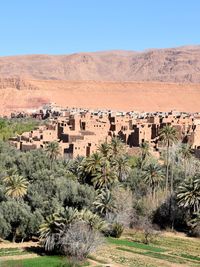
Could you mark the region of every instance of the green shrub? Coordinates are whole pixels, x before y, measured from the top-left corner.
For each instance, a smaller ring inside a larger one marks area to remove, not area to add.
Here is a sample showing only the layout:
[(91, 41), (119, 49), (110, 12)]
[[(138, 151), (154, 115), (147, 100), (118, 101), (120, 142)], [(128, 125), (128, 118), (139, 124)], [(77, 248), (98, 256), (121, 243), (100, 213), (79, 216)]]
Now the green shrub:
[(122, 234), (124, 230), (124, 226), (122, 224), (118, 223), (113, 223), (111, 226), (111, 228), (109, 232), (109, 236), (117, 238), (119, 238)]

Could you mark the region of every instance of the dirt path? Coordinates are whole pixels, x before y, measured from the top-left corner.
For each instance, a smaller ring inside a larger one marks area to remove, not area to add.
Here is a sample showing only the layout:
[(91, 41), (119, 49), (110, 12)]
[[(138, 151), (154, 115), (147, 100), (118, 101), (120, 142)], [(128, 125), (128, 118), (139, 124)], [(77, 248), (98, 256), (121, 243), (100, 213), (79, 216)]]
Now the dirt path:
[(4, 256), (0, 257), (0, 263), (1, 261), (14, 260), (20, 260), (34, 258), (38, 257), (40, 255), (35, 254), (31, 253), (33, 254), (18, 255), (8, 256)]
[(22, 248), (31, 247), (35, 247), (39, 246), (39, 243), (37, 242), (29, 242), (17, 243), (13, 243), (7, 242), (9, 243), (5, 242), (7, 243), (2, 242), (1, 244), (0, 242), (0, 249), (3, 248)]
[[(22, 248), (20, 249), (26, 248), (35, 247), (39, 246), (38, 242), (31, 242), (15, 243), (11, 243), (9, 242), (3, 243), (4, 242), (0, 243), (0, 249), (15, 248), (17, 249)], [(10, 260), (20, 260), (32, 258), (38, 257), (39, 255), (35, 253), (31, 253), (27, 252), (27, 254), (19, 255), (14, 255), (4, 256), (0, 257), (0, 262)]]
[(93, 266), (98, 266), (102, 265), (100, 266), (111, 267), (124, 267), (124, 265), (120, 265), (115, 263), (110, 263), (104, 264), (94, 260), (88, 259), (88, 260), (92, 267)]
[(186, 233), (176, 232), (162, 232), (162, 235), (166, 237), (179, 238), (183, 239), (190, 240), (197, 242), (199, 241), (200, 243), (200, 238), (194, 237), (190, 237), (185, 234)]

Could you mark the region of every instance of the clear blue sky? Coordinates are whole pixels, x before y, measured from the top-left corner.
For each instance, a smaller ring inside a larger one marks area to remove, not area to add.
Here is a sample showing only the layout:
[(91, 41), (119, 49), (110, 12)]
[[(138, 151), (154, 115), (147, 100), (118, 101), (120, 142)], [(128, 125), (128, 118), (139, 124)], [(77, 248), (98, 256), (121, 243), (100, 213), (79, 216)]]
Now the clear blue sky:
[(79, 52), (117, 49), (132, 50), (142, 50), (150, 48), (156, 48), (171, 47), (195, 44), (200, 44), (200, 0), (2, 0), (0, 8), (0, 55), (35, 54), (45, 53), (46, 54), (65, 54)]

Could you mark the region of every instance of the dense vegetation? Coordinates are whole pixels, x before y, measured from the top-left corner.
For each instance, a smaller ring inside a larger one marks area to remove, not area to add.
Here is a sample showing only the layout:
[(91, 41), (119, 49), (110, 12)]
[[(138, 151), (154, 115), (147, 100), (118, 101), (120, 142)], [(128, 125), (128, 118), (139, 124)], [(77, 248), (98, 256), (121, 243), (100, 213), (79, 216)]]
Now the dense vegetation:
[(142, 229), (144, 236), (144, 243), (149, 244), (156, 225), (160, 228), (170, 228), (184, 231), (191, 235), (199, 236), (200, 232), (200, 162), (192, 156), (190, 147), (186, 144), (180, 144), (177, 140), (177, 134), (174, 128), (167, 126), (160, 130), (160, 140), (162, 144), (162, 154), (159, 160), (151, 156), (149, 144), (145, 142), (141, 145), (141, 153), (137, 156), (127, 156), (125, 145), (117, 138), (113, 138), (110, 142), (100, 144), (97, 151), (87, 158), (79, 157), (73, 160), (65, 160), (60, 157), (58, 143), (54, 142), (49, 144), (44, 150), (37, 150), (23, 153), (11, 147), (5, 142), (0, 142), (0, 238), (16, 241), (28, 240), (41, 237), (46, 250), (74, 257), (82, 260), (103, 241), (103, 236), (120, 237), (124, 229), (128, 227)]
[(40, 123), (36, 120), (25, 118), (7, 119), (0, 118), (0, 140), (7, 141), (9, 138), (14, 136), (18, 134), (22, 134), (23, 132), (27, 132), (32, 130)]

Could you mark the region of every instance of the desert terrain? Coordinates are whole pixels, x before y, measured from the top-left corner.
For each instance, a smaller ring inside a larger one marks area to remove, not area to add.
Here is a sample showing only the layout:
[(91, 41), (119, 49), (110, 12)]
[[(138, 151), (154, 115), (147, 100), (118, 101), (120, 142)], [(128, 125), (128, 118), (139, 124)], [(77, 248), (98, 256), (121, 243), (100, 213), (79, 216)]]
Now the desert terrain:
[(40, 107), (43, 103), (54, 102), (62, 106), (92, 108), (103, 108), (128, 111), (132, 110), (139, 111), (168, 111), (173, 109), (181, 111), (195, 112), (200, 110), (199, 106), (200, 92), (200, 84), (184, 84), (149, 82), (110, 82), (88, 81), (62, 81), (32, 80), (28, 82), (33, 88), (28, 90), (24, 89), (9, 88), (0, 89), (0, 114), (9, 114), (10, 111), (30, 109)]
[(150, 81), (188, 83), (200, 83), (200, 46), (188, 46), (183, 47), (164, 49), (157, 49), (138, 52), (134, 51), (113, 51), (78, 53), (67, 55), (28, 55), (20, 56), (0, 57), (0, 77), (20, 77), (29, 79), (46, 80), (91, 81), (89, 80), (102, 81)]
[(200, 111), (199, 105), (200, 95), (200, 46), (190, 46), (168, 49), (158, 49), (140, 52), (130, 51), (113, 51), (89, 53), (81, 53), (69, 55), (35, 55), (4, 57), (0, 57), (0, 114), (7, 114), (14, 110), (21, 110), (29, 108), (36, 108), (47, 102), (54, 102), (61, 106), (93, 108), (104, 108), (117, 110), (160, 111), (168, 111), (173, 109), (192, 112)]

